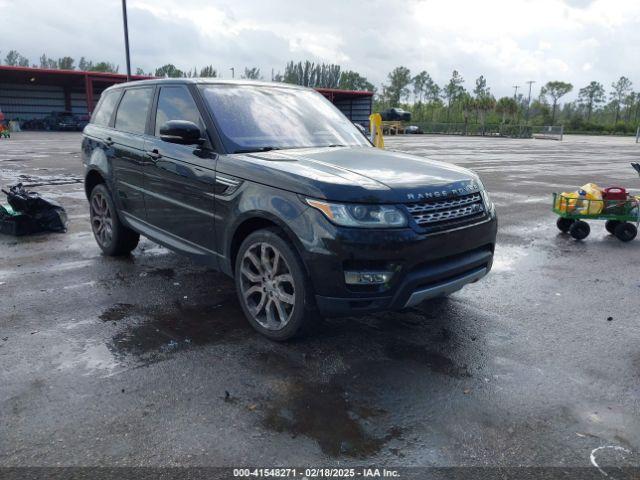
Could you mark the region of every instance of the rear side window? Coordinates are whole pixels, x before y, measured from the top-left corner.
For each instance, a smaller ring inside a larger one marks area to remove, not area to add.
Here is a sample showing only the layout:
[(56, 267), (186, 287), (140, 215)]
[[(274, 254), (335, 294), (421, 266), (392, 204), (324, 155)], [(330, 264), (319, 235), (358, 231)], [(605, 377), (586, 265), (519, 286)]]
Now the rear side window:
[(196, 105), (189, 91), (184, 87), (162, 87), (159, 95), (155, 126), (155, 136), (159, 136), (160, 129), (168, 120), (184, 120), (192, 122), (199, 126), (201, 130), (205, 129)]
[(121, 101), (116, 114), (115, 127), (116, 129), (131, 133), (142, 134), (145, 132), (145, 128), (147, 116), (152, 96), (152, 88), (137, 88), (126, 91)]
[(108, 126), (114, 109), (120, 94), (120, 90), (113, 90), (103, 94), (92, 119), (92, 123), (104, 126)]

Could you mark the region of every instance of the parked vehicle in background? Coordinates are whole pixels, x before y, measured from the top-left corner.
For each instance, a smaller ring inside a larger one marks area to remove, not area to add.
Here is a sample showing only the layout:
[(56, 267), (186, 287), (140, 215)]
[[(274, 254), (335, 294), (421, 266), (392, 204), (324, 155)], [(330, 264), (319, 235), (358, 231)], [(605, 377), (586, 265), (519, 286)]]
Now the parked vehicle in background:
[(422, 129), (419, 127), (414, 125), (412, 126), (407, 126), (404, 131), (405, 134), (422, 134), (424, 133)]
[(383, 121), (411, 121), (411, 113), (404, 110), (400, 108), (389, 108), (391, 109), (384, 110), (381, 115)]
[(21, 129), (26, 131), (45, 130), (45, 125), (43, 119), (31, 119), (27, 120), (16, 120), (19, 122)]
[(84, 120), (70, 112), (52, 112), (49, 116), (45, 117), (42, 122), (45, 130), (68, 131), (81, 131), (88, 124), (88, 120), (85, 116)]
[(350, 315), (412, 307), (427, 299), (449, 294), (486, 275), (492, 266), (497, 224), (495, 209), (478, 176), (465, 168), (375, 148), (335, 106), (314, 90), (287, 84), (203, 79), (161, 79), (121, 84), (106, 89), (83, 135), (82, 153), (92, 229), (99, 247), (108, 255), (126, 255), (135, 248), (141, 234), (173, 250), (215, 268), (234, 278), (241, 306), (252, 327), (273, 340), (285, 340), (312, 326), (318, 315)]

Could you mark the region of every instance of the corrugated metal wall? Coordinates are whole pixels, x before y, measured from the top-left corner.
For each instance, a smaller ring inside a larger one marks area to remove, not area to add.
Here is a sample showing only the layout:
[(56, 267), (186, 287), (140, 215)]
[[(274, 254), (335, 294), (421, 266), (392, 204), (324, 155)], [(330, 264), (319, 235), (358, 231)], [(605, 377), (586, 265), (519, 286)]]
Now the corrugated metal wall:
[[(7, 119), (13, 120), (18, 119), (22, 120), (41, 119), (49, 115), (53, 112), (61, 112), (66, 110), (64, 88), (59, 86), (53, 86), (21, 84), (13, 84), (1, 83), (0, 88), (0, 106)], [(350, 119), (368, 128), (369, 124), (369, 118), (372, 108), (372, 97), (364, 96), (360, 96), (347, 99), (336, 99), (333, 103)], [(70, 90), (71, 112), (77, 115), (87, 115), (86, 97), (84, 88), (77, 87)], [(97, 104), (101, 92), (108, 85), (94, 85), (94, 100)]]
[(65, 103), (63, 88), (51, 86), (35, 86), (15, 84), (0, 84), (0, 106), (7, 119), (23, 119), (42, 118), (54, 111), (64, 111)]
[(84, 91), (71, 91), (71, 112), (76, 115), (88, 115), (86, 99), (86, 95)]
[(361, 96), (363, 97), (356, 97), (352, 99), (344, 100), (336, 100), (333, 102), (349, 119), (362, 125), (363, 127), (368, 128), (369, 124), (369, 117), (372, 112), (372, 97)]
[[(65, 96), (63, 87), (38, 85), (6, 84), (0, 84), (0, 107), (8, 120), (18, 120), (41, 119), (49, 115), (53, 112), (61, 112), (66, 111), (65, 104)], [(87, 115), (86, 96), (84, 90), (70, 90), (71, 112), (78, 115)]]

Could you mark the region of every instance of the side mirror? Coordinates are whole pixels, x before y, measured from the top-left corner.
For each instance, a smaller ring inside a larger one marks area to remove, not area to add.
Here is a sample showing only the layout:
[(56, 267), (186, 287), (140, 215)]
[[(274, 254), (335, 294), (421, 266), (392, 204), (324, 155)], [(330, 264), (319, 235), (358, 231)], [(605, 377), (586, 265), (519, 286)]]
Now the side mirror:
[(202, 133), (199, 127), (193, 122), (182, 120), (170, 120), (160, 127), (160, 136), (161, 140), (172, 143), (187, 145), (203, 144)]

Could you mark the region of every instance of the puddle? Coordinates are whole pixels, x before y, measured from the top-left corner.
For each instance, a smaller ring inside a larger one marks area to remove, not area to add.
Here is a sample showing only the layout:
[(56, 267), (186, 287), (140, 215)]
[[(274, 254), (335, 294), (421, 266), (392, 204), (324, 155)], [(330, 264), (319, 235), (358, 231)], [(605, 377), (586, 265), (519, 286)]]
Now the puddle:
[(401, 440), (403, 430), (390, 422), (389, 412), (376, 406), (369, 396), (363, 402), (351, 392), (360, 392), (359, 388), (352, 388), (355, 372), (348, 366), (339, 369), (342, 373), (335, 373), (327, 361), (325, 352), (311, 348), (300, 349), (289, 346), (282, 348), (278, 345), (272, 349), (259, 351), (252, 356), (249, 368), (271, 378), (272, 390), (255, 401), (265, 413), (261, 421), (262, 427), (294, 437), (303, 436), (315, 441), (324, 454), (333, 457), (369, 458), (376, 455), (392, 440)]
[(99, 317), (102, 321), (118, 321), (123, 319), (129, 316), (134, 310), (135, 306), (131, 304), (123, 303), (118, 303), (106, 309)]
[(333, 384), (314, 384), (297, 381), (288, 385), (287, 391), (282, 400), (269, 408), (263, 422), (265, 427), (280, 432), (287, 432), (293, 436), (303, 435), (315, 440), (324, 454), (334, 457), (343, 456), (359, 458), (371, 457), (380, 451), (383, 446), (390, 441), (401, 437), (402, 432), (399, 427), (391, 427), (383, 436), (376, 436), (372, 431), (372, 419), (385, 415), (386, 411), (373, 409), (367, 406), (353, 403), (343, 388)]
[(157, 307), (147, 309), (129, 306), (125, 304), (116, 305), (102, 314), (112, 318), (121, 319), (131, 316), (140, 317), (140, 323), (128, 325), (116, 334), (109, 343), (109, 347), (116, 355), (123, 356), (133, 355), (149, 362), (159, 361), (170, 354), (196, 346), (201, 346), (218, 343), (249, 334), (253, 332), (244, 317), (235, 297), (220, 303), (209, 305), (186, 306), (179, 302), (165, 308)]
[[(306, 355), (303, 354), (303, 358), (300, 362), (291, 359), (289, 355), (282, 354), (274, 351), (260, 351), (255, 355), (255, 359), (258, 363), (258, 369), (261, 371), (284, 376), (286, 377), (298, 374), (304, 369), (304, 365), (303, 365)], [(255, 365), (251, 367), (255, 370)]]
[(175, 270), (172, 268), (155, 268), (155, 269), (147, 271), (147, 275), (151, 276), (164, 278), (167, 279), (173, 279), (175, 276)]
[(517, 263), (523, 258), (527, 256), (529, 252), (525, 249), (521, 247), (515, 247), (503, 245), (499, 245), (496, 249), (493, 261), (492, 272), (501, 272), (512, 271)]
[(119, 366), (119, 364), (110, 350), (103, 344), (90, 344), (85, 346), (80, 353), (68, 346), (63, 347), (60, 353), (62, 360), (58, 367), (59, 370), (75, 369), (81, 367), (88, 371), (86, 374), (95, 371), (104, 371), (110, 373)]
[(472, 376), (467, 367), (458, 365), (448, 357), (438, 352), (429, 349), (423, 345), (395, 341), (387, 344), (385, 350), (388, 357), (394, 360), (405, 361), (410, 361), (427, 366), (432, 372), (449, 376), (456, 378), (464, 378)]

